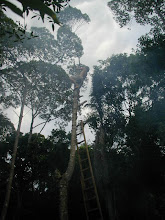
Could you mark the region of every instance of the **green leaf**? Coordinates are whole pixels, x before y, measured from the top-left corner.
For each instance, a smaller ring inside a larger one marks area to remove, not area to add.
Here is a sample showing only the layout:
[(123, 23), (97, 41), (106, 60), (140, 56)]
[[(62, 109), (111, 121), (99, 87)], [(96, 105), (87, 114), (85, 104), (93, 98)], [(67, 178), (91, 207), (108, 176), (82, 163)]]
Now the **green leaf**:
[(54, 23), (56, 23), (60, 25), (60, 23), (57, 18), (56, 13), (46, 5), (46, 4), (39, 0), (29, 0), (27, 4), (27, 1), (23, 0), (19, 0), (17, 1), (21, 2), (23, 6), (29, 6), (31, 10), (35, 10), (39, 11), (39, 12), (41, 16), (43, 21), (44, 21), (44, 15), (48, 15), (49, 16), (53, 19)]
[(27, 17), (29, 14), (29, 10), (27, 8), (26, 13)]
[(52, 29), (54, 32), (54, 24), (52, 24)]
[(38, 16), (36, 15), (35, 15), (30, 18), (32, 19), (36, 17)]
[(1, 0), (0, 3), (1, 4), (3, 4), (10, 9), (15, 13), (20, 16), (23, 17), (23, 11), (22, 11), (15, 5), (10, 2), (3, 0)]
[(55, 5), (53, 5), (53, 9), (55, 12)]

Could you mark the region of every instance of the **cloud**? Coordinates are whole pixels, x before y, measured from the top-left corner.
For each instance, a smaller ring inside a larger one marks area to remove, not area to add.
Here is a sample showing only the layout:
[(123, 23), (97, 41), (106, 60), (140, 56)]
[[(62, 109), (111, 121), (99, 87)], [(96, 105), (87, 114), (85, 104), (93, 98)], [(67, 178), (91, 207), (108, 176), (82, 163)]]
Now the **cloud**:
[(70, 2), (83, 12), (88, 14), (91, 20), (91, 22), (80, 29), (79, 30), (78, 35), (82, 40), (83, 45), (84, 49), (84, 54), (82, 58), (82, 62), (83, 62), (91, 67), (96, 64), (98, 60), (102, 59), (106, 59), (108, 57), (112, 56), (113, 54), (124, 53), (126, 52), (131, 53), (133, 47), (135, 49), (138, 42), (138, 38), (149, 30), (149, 27), (141, 26), (133, 22), (131, 28), (129, 25), (130, 31), (128, 27), (120, 28), (113, 18), (112, 11), (108, 8), (107, 3), (108, 1), (104, 0), (100, 1), (101, 0), (80, 1), (74, 0)]

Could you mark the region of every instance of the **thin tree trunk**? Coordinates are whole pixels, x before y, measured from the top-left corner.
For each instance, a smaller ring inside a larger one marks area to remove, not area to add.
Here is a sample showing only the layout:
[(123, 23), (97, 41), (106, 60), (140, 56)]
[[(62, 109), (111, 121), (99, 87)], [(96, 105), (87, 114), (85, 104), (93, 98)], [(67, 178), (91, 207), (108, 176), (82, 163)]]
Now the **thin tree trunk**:
[(63, 220), (68, 220), (68, 200), (67, 202), (68, 198), (68, 182), (64, 175), (63, 175), (61, 180), (60, 181), (60, 193), (59, 191), (60, 199), (60, 219)]
[(15, 214), (13, 218), (13, 220), (19, 220), (20, 218), (20, 214), (22, 206), (22, 194), (19, 190), (18, 188), (17, 193), (17, 205)]
[(100, 134), (100, 140), (102, 156), (102, 160), (104, 173), (103, 182), (105, 190), (105, 194), (106, 208), (108, 212), (109, 218), (110, 220), (114, 220), (115, 219), (114, 214), (114, 207), (113, 194), (113, 190), (114, 189), (110, 188), (109, 181), (109, 172), (107, 160), (106, 154), (105, 143), (105, 131), (103, 127), (101, 127)]
[(75, 162), (75, 154), (77, 141), (76, 132), (77, 110), (78, 111), (79, 92), (79, 88), (75, 88), (77, 89), (74, 89), (73, 100), (72, 125), (71, 143), (70, 154), (70, 158), (66, 172), (62, 175), (62, 179), (60, 181), (60, 219), (63, 220), (68, 220), (68, 209), (67, 205), (68, 193), (68, 184), (72, 176), (74, 170)]
[[(114, 210), (114, 204), (113, 193), (113, 189), (110, 188), (109, 179), (109, 172), (105, 149), (105, 131), (103, 127), (104, 126), (101, 126), (96, 136), (96, 144), (95, 149), (96, 147), (94, 154), (95, 154), (94, 158), (95, 162), (96, 173), (96, 177), (99, 181), (99, 182), (98, 186), (100, 191), (104, 196), (105, 205), (108, 216), (108, 219), (113, 220), (115, 219)], [(98, 151), (100, 154), (100, 160), (98, 160), (97, 155)], [(101, 159), (101, 163), (100, 161)]]
[(31, 141), (33, 129), (34, 117), (33, 110), (32, 112), (32, 118), (31, 122), (29, 135), (28, 140), (28, 147)]
[(23, 97), (21, 107), (20, 113), (18, 126), (16, 134), (15, 142), (14, 144), (12, 158), (11, 162), (11, 166), (9, 176), (9, 180), (6, 188), (6, 192), (5, 199), (3, 207), (1, 214), (1, 220), (5, 220), (10, 199), (12, 184), (14, 173), (14, 168), (16, 157), (17, 152), (18, 144), (20, 133), (21, 126), (23, 115), (24, 108), (25, 104), (26, 96), (27, 93), (26, 86), (23, 93)]

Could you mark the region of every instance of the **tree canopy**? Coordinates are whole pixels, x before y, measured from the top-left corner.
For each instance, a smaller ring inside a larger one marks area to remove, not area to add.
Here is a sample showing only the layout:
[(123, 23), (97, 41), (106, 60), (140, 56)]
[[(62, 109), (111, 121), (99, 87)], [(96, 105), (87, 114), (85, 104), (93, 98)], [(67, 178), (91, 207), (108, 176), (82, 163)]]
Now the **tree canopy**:
[(116, 21), (120, 24), (121, 28), (122, 27), (126, 25), (130, 22), (132, 18), (135, 18), (136, 22), (142, 24), (142, 25), (147, 24), (151, 25), (151, 26), (154, 30), (155, 31), (160, 32), (160, 33), (165, 31), (165, 25), (164, 12), (165, 14), (164, 7), (164, 0), (155, 1), (149, 0), (145, 1), (141, 0), (140, 1), (132, 0), (133, 1), (127, 0), (124, 1), (120, 0), (112, 0), (108, 2), (108, 5), (111, 9), (115, 16)]
[[(68, 214), (69, 219), (86, 219), (80, 180), (80, 170), (78, 162), (78, 155), (76, 150), (78, 129), (77, 111), (83, 103), (79, 103), (80, 95), (80, 89), (89, 70), (87, 66), (81, 64), (80, 59), (83, 54), (83, 46), (81, 40), (76, 34), (79, 26), (90, 21), (89, 16), (74, 8), (64, 6), (70, 1), (47, 1), (37, 0), (36, 2), (20, 0), (10, 3), (4, 0), (0, 2), (3, 9), (0, 11), (1, 27), (1, 45), (2, 63), (0, 77), (0, 104), (5, 108), (20, 107), (19, 121), (17, 130), (4, 113), (0, 110), (0, 190), (1, 194), (0, 207), (2, 211), (6, 189), (9, 185), (7, 192), (11, 195), (10, 202), (8, 198), (8, 211), (2, 212), (2, 217), (8, 219), (49, 219), (53, 217), (65, 219)], [(165, 163), (165, 68), (164, 59), (165, 55), (164, 32), (164, 1), (147, 1), (109, 0), (108, 5), (113, 12), (116, 20), (122, 28), (134, 19), (141, 25), (151, 25), (151, 31), (145, 35), (140, 37), (136, 51), (132, 54), (116, 54), (104, 60), (100, 60), (93, 68), (90, 100), (88, 105), (89, 111), (84, 124), (88, 124), (90, 128), (94, 130), (95, 141), (89, 147), (90, 154), (104, 219), (118, 220), (133, 219), (139, 220), (148, 219), (152, 220), (165, 218), (165, 189), (164, 185)], [(32, 27), (31, 32), (27, 33), (17, 25), (1, 11), (8, 7), (17, 14), (28, 15), (32, 11), (36, 17), (44, 19), (48, 15), (54, 30), (54, 23), (63, 23), (58, 29), (56, 35), (51, 34), (46, 28)], [(41, 131), (50, 120), (55, 121), (51, 134), (46, 137), (40, 133), (34, 133), (34, 128), (42, 125)], [(24, 109), (25, 105), (28, 109), (30, 128), (28, 134), (21, 133), (22, 118), (26, 116)], [(72, 111), (72, 132), (66, 132), (66, 123), (71, 121), (71, 109)], [(21, 10), (15, 5), (20, 2), (23, 8)], [(84, 154), (84, 146), (82, 145), (79, 150)], [(37, 117), (43, 120), (37, 125)], [(67, 210), (67, 196), (69, 201)], [(57, 18), (52, 16), (54, 12)], [(79, 63), (75, 64), (78, 58)]]
[[(146, 43), (146, 48), (144, 45), (134, 54), (129, 55), (125, 54), (115, 55), (103, 61), (100, 61), (99, 65), (94, 67), (94, 73), (92, 77), (92, 84), (91, 103), (92, 111), (87, 121), (97, 132), (96, 136), (94, 152), (94, 162), (96, 171), (96, 178), (100, 192), (106, 195), (103, 200), (108, 216), (115, 220), (116, 210), (119, 216), (123, 216), (121, 219), (129, 218), (129, 216), (138, 216), (137, 219), (140, 219), (144, 215), (146, 208), (148, 212), (147, 216), (154, 219), (162, 215), (162, 211), (164, 195), (161, 198), (158, 187), (162, 189), (162, 176), (165, 170), (162, 167), (165, 161), (164, 152), (164, 138), (161, 134), (165, 132), (164, 125), (164, 102), (165, 92), (164, 85), (165, 81), (164, 74), (165, 67), (163, 62), (164, 58), (164, 48), (161, 40), (152, 44)], [(127, 192), (128, 200), (124, 209), (119, 205), (123, 205), (124, 197), (123, 190)], [(142, 203), (147, 200), (147, 204), (141, 208), (136, 204)], [(159, 214), (154, 214), (153, 210), (149, 209), (152, 204)], [(146, 198), (143, 199), (138, 196), (139, 193)], [(132, 212), (126, 209), (131, 206)], [(149, 193), (153, 194), (153, 199), (151, 199)], [(154, 202), (159, 206), (154, 206)], [(116, 201), (113, 199), (115, 194)], [(106, 172), (101, 172), (106, 169)]]
[(83, 24), (91, 22), (90, 21), (90, 19), (88, 15), (87, 14), (83, 14), (79, 9), (71, 7), (66, 7), (64, 10), (60, 11), (59, 16), (58, 14), (59, 20), (63, 23), (61, 24), (66, 25), (74, 32), (76, 32)]
[[(17, 5), (17, 3), (12, 3), (5, 0), (2, 0), (0, 3), (3, 10), (4, 10), (7, 8), (11, 9), (13, 12), (22, 17), (23, 17), (23, 13), (29, 14), (29, 11), (38, 11), (39, 13), (39, 17), (40, 15), (42, 19), (44, 22), (44, 16), (47, 15), (49, 19), (51, 19), (50, 21), (55, 23), (60, 24), (60, 23), (57, 18), (56, 13), (60, 11), (61, 9), (62, 8), (67, 5), (70, 0), (51, 1), (47, 0), (48, 1), (42, 0), (36, 0), (35, 2), (31, 0), (28, 1), (24, 0), (18, 0), (15, 2), (21, 3), (22, 9), (20, 9)], [(35, 16), (37, 16), (36, 14)]]

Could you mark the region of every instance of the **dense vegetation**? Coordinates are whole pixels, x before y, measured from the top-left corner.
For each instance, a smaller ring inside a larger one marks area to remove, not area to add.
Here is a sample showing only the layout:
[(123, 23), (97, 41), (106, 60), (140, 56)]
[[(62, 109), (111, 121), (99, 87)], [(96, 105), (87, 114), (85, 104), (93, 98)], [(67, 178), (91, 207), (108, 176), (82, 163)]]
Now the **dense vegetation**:
[[(99, 61), (99, 65), (95, 66), (92, 78), (91, 100), (88, 106), (90, 112), (86, 117), (86, 122), (95, 132), (95, 141), (89, 148), (104, 219), (117, 220), (148, 220), (165, 219), (165, 93), (165, 64), (164, 7), (164, 1), (148, 1), (148, 5), (142, 1), (121, 1), (111, 0), (108, 4), (122, 28), (130, 21), (133, 12), (136, 21), (143, 25), (150, 24), (151, 28), (150, 32), (139, 39), (138, 49), (132, 54), (118, 54), (104, 60)], [(1, 108), (21, 108), (19, 119), (20, 126), (23, 116), (24, 106), (31, 110), (31, 124), (29, 133), (25, 134), (21, 133), (19, 125), (17, 131), (9, 119), (0, 110), (0, 191), (1, 195), (0, 202), (0, 209), (2, 209), (6, 192), (6, 186), (9, 181), (10, 165), (13, 157), (15, 159), (10, 200), (6, 219), (43, 219), (60, 218), (59, 203), (59, 183), (61, 176), (67, 169), (70, 153), (71, 134), (65, 132), (65, 124), (71, 120), (71, 110), (73, 92), (67, 72), (74, 70), (74, 59), (80, 60), (83, 53), (83, 48), (80, 38), (72, 31), (77, 29), (80, 23), (91, 21), (88, 16), (73, 8), (67, 9), (61, 13), (61, 20), (66, 27), (59, 27), (56, 40), (46, 28), (32, 28), (32, 37), (21, 39), (7, 31), (11, 28), (20, 31), (17, 25), (0, 10), (1, 28), (1, 53), (2, 61), (0, 80), (0, 100)], [(74, 173), (69, 184), (68, 207), (69, 219), (86, 219), (81, 190), (79, 165), (76, 152)], [(43, 120), (41, 131), (52, 120), (60, 123), (60, 129), (53, 129), (48, 137), (32, 131), (37, 125), (37, 117)], [(12, 150), (15, 145), (17, 154)]]

